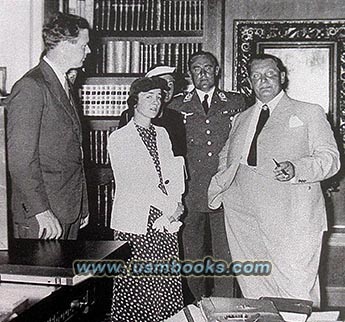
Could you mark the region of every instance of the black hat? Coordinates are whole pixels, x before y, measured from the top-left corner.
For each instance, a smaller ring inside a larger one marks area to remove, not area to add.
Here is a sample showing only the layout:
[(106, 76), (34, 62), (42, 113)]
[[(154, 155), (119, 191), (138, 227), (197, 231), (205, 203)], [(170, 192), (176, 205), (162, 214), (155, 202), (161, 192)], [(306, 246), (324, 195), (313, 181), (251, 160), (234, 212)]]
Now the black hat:
[(169, 90), (167, 83), (164, 79), (157, 77), (144, 77), (142, 78), (136, 79), (131, 85), (130, 89), (129, 94), (130, 97), (135, 95), (136, 97), (139, 93), (143, 92), (147, 92), (153, 89), (156, 89)]

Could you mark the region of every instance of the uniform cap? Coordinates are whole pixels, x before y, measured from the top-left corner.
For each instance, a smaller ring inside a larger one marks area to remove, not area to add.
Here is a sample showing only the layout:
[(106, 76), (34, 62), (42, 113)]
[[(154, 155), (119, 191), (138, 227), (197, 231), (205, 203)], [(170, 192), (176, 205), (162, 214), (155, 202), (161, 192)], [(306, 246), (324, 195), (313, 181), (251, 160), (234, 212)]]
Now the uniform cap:
[(163, 75), (170, 74), (174, 73), (176, 69), (175, 67), (165, 66), (158, 66), (154, 68), (153, 69), (146, 73), (145, 77), (161, 76)]

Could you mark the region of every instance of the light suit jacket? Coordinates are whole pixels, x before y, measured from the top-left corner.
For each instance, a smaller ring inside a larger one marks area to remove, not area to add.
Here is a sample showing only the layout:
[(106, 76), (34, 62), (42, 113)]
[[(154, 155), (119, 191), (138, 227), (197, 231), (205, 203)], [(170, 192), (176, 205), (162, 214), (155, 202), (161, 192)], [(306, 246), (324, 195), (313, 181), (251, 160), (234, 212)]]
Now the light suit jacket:
[(147, 230), (147, 225), (150, 207), (151, 205), (163, 211), (163, 213), (169, 216), (173, 214), (181, 197), (184, 192), (185, 187), (184, 182), (184, 161), (183, 157), (174, 157), (168, 134), (164, 128), (155, 126), (157, 134), (157, 146), (161, 169), (164, 183), (168, 193), (167, 197), (158, 187), (160, 181), (151, 156), (136, 129), (132, 119), (125, 127), (115, 131), (110, 135), (108, 143), (108, 150), (114, 175), (116, 188), (113, 204), (111, 220), (111, 228), (122, 231), (139, 234), (145, 234)]
[[(274, 177), (273, 171), (274, 165), (273, 158), (279, 161), (291, 161), (295, 167), (295, 178), (285, 184), (292, 184), (295, 189), (290, 189), (295, 196), (291, 211), (297, 211), (300, 215), (315, 216), (313, 222), (317, 222), (322, 230), (326, 229), (326, 216), (324, 202), (320, 185), (321, 181), (334, 175), (340, 168), (339, 154), (332, 130), (326, 118), (324, 111), (320, 106), (298, 101), (290, 98), (285, 94), (277, 105), (260, 134), (257, 144), (257, 172), (267, 177)], [(231, 185), (241, 162), (244, 143), (255, 106), (237, 115), (227, 141), (219, 156), (219, 163), (218, 172), (213, 176), (208, 190), (209, 204), (210, 208), (218, 208), (222, 202), (222, 195)]]
[(88, 201), (83, 164), (82, 145), (82, 133), (80, 120), (74, 105), (70, 101), (65, 91), (53, 70), (45, 61), (41, 61), (38, 65), (27, 73), (15, 84), (9, 97), (5, 103), (7, 111), (7, 133), (8, 165), (11, 179), (12, 211), (15, 222), (21, 222), (50, 208), (62, 224), (74, 223), (80, 215), (84, 217), (88, 215)]

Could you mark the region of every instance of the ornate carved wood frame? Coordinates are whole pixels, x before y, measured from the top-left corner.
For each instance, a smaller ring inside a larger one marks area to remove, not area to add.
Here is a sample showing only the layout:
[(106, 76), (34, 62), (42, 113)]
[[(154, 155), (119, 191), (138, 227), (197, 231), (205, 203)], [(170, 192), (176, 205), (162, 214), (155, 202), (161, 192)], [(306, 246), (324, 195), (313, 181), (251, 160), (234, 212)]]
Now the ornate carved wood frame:
[(269, 43), (289, 43), (296, 47), (299, 44), (314, 44), (316, 48), (320, 46), (330, 46), (332, 49), (331, 68), (330, 83), (332, 104), (329, 111), (329, 118), (332, 123), (335, 130), (339, 133), (344, 146), (345, 144), (345, 47), (344, 43), (345, 39), (345, 20), (341, 21), (309, 20), (287, 21), (271, 20), (267, 21), (247, 20), (235, 20), (234, 25), (234, 77), (233, 82), (235, 89), (243, 93), (247, 96), (251, 96), (251, 89), (247, 80), (247, 64), (252, 55), (263, 50), (262, 44)]

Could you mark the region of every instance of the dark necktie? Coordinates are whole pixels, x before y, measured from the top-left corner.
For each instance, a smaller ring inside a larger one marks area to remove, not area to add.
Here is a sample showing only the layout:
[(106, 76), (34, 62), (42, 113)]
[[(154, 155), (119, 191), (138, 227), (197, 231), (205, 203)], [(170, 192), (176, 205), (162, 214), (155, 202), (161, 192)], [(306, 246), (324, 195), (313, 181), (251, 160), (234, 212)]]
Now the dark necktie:
[(64, 88), (67, 96), (71, 103), (72, 105), (72, 97), (71, 86), (67, 76), (65, 78)]
[(202, 105), (204, 109), (205, 113), (206, 114), (207, 114), (209, 110), (208, 99), (209, 95), (207, 93), (204, 97), (204, 100), (202, 101)]
[(264, 104), (261, 109), (260, 115), (258, 121), (256, 128), (256, 130), (251, 144), (247, 160), (249, 166), (256, 166), (257, 164), (257, 139), (269, 117), (269, 110), (268, 105)]

